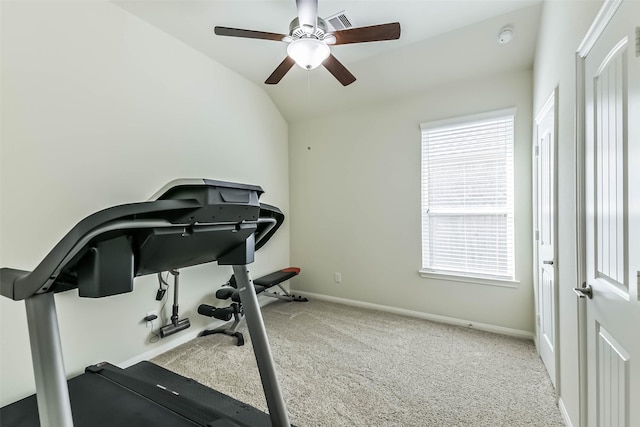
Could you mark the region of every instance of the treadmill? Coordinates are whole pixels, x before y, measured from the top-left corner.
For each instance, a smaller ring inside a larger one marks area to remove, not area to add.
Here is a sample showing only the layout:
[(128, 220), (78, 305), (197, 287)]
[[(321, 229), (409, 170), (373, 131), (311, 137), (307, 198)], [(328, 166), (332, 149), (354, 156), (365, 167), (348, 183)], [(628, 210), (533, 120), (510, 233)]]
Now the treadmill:
[[(32, 272), (8, 268), (0, 268), (0, 293), (5, 297), (25, 303), (37, 394), (0, 408), (0, 425), (8, 427), (73, 427), (128, 426), (179, 427), (186, 426), (229, 427), (290, 426), (287, 410), (277, 381), (275, 368), (257, 298), (247, 265), (253, 262), (255, 252), (271, 238), (285, 219), (279, 208), (258, 202), (263, 190), (258, 186), (202, 179), (173, 180), (155, 194), (150, 201), (111, 207), (88, 216), (71, 229)], [(134, 277), (206, 263), (215, 261), (220, 265), (231, 265), (237, 281), (269, 411), (269, 415), (230, 397), (148, 362), (141, 362), (124, 370), (105, 362), (88, 367), (84, 374), (67, 381), (64, 366), (54, 297), (55, 293), (76, 289), (80, 298), (102, 298), (133, 291)]]

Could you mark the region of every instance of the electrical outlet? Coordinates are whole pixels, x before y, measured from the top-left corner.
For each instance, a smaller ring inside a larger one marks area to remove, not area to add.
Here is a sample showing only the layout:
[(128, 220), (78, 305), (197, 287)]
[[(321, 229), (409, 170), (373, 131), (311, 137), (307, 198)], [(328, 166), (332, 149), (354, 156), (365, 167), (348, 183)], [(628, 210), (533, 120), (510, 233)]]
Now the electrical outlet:
[(159, 313), (154, 311), (151, 311), (146, 313), (143, 319), (143, 321), (145, 324), (146, 328), (150, 328), (153, 329), (155, 324), (153, 323), (159, 319)]
[(341, 283), (342, 281), (342, 277), (340, 272), (335, 272), (334, 275), (334, 279), (335, 283)]

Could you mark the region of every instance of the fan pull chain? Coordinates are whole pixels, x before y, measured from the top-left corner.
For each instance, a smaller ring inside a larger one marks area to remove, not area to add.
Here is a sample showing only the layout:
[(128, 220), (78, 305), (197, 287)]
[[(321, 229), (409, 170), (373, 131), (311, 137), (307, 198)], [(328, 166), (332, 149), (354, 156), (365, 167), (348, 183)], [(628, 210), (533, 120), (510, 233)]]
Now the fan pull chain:
[(310, 77), (311, 75), (310, 70), (307, 70), (307, 90), (308, 104), (309, 106), (311, 101), (310, 84)]

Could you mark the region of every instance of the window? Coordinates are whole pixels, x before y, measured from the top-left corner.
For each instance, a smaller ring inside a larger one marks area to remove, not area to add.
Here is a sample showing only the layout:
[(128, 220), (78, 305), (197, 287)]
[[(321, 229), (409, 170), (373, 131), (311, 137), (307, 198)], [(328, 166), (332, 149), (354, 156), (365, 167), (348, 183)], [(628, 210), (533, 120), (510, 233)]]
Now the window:
[(514, 280), (514, 236), (513, 133), (515, 108), (443, 121), (421, 124), (422, 136), (422, 273), (440, 273), (454, 275), (506, 280)]

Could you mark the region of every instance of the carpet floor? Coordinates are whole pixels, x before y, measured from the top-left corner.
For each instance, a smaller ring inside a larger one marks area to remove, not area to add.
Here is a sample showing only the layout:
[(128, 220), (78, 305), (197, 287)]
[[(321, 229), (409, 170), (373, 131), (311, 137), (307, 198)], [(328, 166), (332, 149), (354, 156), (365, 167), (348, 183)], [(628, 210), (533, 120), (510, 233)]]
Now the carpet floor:
[[(292, 422), (300, 427), (323, 426), (538, 426), (543, 427), (564, 426), (551, 383), (532, 341), (520, 339), (398, 315), (320, 301), (298, 303), (277, 301), (263, 308), (263, 315), (282, 390)], [(159, 356), (153, 362), (254, 406), (266, 412), (267, 408), (249, 336), (245, 328), (246, 346), (237, 347), (233, 338), (221, 334), (198, 338)]]

